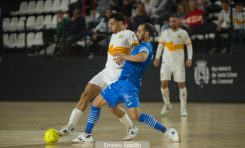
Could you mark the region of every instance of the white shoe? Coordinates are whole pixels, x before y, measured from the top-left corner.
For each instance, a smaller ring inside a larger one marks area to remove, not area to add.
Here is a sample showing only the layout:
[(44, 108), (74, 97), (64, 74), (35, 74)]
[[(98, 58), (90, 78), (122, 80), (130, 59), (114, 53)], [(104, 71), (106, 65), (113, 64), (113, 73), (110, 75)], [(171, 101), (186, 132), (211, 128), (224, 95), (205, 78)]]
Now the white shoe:
[(172, 108), (172, 105), (170, 104), (167, 105), (165, 104), (162, 109), (160, 114), (163, 116), (167, 115), (168, 111)]
[(164, 134), (171, 140), (174, 142), (179, 142), (179, 138), (178, 133), (174, 128), (167, 128)]
[(81, 134), (76, 138), (72, 140), (72, 143), (90, 143), (94, 142), (92, 135), (92, 134), (83, 133)]
[(127, 140), (125, 141), (130, 140), (131, 140), (135, 138), (138, 132), (138, 128), (135, 126), (132, 128), (128, 129), (127, 135), (125, 136), (124, 140)]
[(73, 133), (74, 132), (74, 128), (70, 129), (66, 126), (65, 127), (58, 131), (58, 132), (60, 135), (61, 136), (65, 136)]
[(180, 114), (183, 118), (184, 117), (188, 115), (186, 108), (182, 109), (181, 110)]

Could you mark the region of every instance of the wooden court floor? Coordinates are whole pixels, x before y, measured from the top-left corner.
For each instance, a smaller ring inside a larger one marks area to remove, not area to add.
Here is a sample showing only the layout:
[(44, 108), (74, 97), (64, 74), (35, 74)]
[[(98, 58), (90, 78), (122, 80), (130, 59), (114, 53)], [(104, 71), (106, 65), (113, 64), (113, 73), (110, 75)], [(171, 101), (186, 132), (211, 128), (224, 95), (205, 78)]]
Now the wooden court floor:
[[(167, 138), (160, 133), (140, 123), (135, 123), (139, 128), (139, 132), (135, 141), (146, 141), (150, 142), (151, 148), (245, 148), (245, 104), (213, 103), (189, 103), (188, 106), (189, 117), (179, 117), (179, 103), (174, 103), (173, 108), (167, 117), (161, 117), (159, 114), (163, 103), (142, 103), (142, 111), (150, 113), (168, 127), (174, 127), (179, 131), (181, 142), (179, 143), (172, 143), (167, 140)], [(76, 102), (0, 102), (0, 147), (15, 148), (15, 147), (22, 148), (83, 148), (81, 147), (91, 148), (95, 147), (94, 144), (72, 144), (71, 141), (79, 132), (83, 131), (89, 110), (86, 111), (77, 125), (75, 134), (70, 136), (60, 138), (59, 142), (54, 145), (46, 145), (43, 140), (43, 134), (46, 128), (54, 128), (59, 129), (67, 123), (70, 113)], [(108, 107), (105, 106), (102, 110), (102, 115), (94, 130), (94, 141), (121, 141), (125, 134), (125, 127), (108, 111)]]

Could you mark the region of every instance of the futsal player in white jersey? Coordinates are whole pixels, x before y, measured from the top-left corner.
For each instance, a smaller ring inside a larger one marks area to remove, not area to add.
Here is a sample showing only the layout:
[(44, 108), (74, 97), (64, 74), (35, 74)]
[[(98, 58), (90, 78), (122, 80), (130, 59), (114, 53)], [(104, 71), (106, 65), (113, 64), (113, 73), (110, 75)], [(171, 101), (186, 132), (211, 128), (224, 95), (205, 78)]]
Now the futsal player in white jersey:
[[(155, 59), (153, 64), (157, 67), (160, 65), (160, 59), (162, 55), (162, 60), (160, 74), (161, 87), (161, 91), (164, 103), (164, 105), (161, 111), (161, 115), (166, 115), (172, 106), (170, 102), (169, 95), (168, 83), (171, 78), (172, 74), (174, 78), (174, 80), (178, 86), (179, 90), (180, 104), (181, 104), (180, 115), (183, 116), (187, 116), (187, 111), (186, 107), (187, 99), (187, 91), (185, 83), (185, 66), (189, 68), (192, 64), (192, 59), (193, 51), (191, 41), (187, 32), (179, 27), (179, 21), (176, 16), (173, 15), (169, 17), (169, 24), (170, 28), (163, 31), (159, 39), (159, 43), (156, 54)], [(185, 62), (184, 53), (184, 49), (186, 45), (187, 51), (187, 59)]]
[[(105, 68), (91, 79), (87, 84), (76, 106), (72, 111), (69, 120), (68, 124), (62, 129), (59, 132), (60, 135), (63, 136), (67, 135), (73, 132), (74, 128), (78, 121), (81, 116), (86, 109), (89, 101), (96, 97), (100, 92), (103, 88), (116, 81), (120, 75), (123, 67), (124, 63), (118, 65), (113, 59), (113, 55), (120, 53), (129, 54), (131, 50), (134, 46), (138, 44), (137, 38), (134, 32), (125, 29), (124, 24), (125, 17), (120, 13), (113, 13), (109, 19), (109, 26), (113, 34), (112, 34), (109, 45), (108, 49), (107, 60)], [(123, 139), (128, 140), (133, 138), (137, 135), (138, 128), (134, 126), (127, 114), (123, 113), (125, 112), (122, 108), (118, 107), (113, 113), (118, 116), (121, 123), (127, 127), (128, 131), (127, 136)], [(120, 117), (121, 114), (126, 114), (122, 117)]]

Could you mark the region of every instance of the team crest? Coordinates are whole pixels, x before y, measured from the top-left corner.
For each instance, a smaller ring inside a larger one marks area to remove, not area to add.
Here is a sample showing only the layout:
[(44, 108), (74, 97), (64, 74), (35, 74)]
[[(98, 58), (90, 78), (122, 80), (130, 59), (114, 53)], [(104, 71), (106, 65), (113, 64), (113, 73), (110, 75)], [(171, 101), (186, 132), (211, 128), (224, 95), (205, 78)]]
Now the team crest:
[(206, 84), (208, 84), (209, 78), (209, 68), (207, 66), (207, 61), (203, 60), (199, 60), (196, 62), (196, 66), (194, 72), (195, 83), (200, 86), (202, 87)]
[(123, 35), (119, 35), (118, 39), (119, 37), (119, 39), (125, 37)]

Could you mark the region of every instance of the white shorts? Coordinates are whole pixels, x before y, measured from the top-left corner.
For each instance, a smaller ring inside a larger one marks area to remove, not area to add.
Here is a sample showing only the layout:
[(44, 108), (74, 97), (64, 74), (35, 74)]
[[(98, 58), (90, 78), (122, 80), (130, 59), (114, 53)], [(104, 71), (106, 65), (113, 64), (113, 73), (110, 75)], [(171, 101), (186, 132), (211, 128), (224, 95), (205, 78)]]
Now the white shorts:
[(114, 82), (117, 81), (121, 73), (122, 69), (110, 69), (106, 68), (104, 69), (92, 78), (88, 83), (94, 84), (100, 87), (102, 88), (100, 89), (102, 89)]
[(161, 64), (160, 77), (161, 81), (164, 80), (171, 80), (172, 73), (173, 75), (175, 83), (176, 82), (185, 82), (185, 68), (184, 64), (180, 65), (176, 66), (178, 65), (175, 66), (164, 63)]

